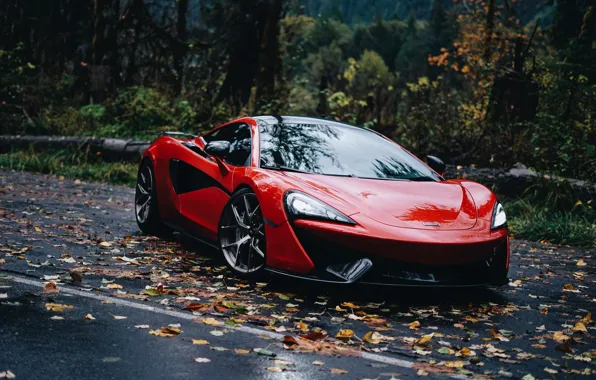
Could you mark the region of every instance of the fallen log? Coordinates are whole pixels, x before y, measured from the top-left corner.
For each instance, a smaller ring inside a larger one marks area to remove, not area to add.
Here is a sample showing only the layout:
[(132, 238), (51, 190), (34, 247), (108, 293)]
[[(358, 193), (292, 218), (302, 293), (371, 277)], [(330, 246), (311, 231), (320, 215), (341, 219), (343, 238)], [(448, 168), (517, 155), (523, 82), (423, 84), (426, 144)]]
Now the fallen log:
[(100, 155), (105, 161), (122, 161), (137, 162), (142, 153), (147, 149), (151, 142), (142, 140), (82, 137), (65, 137), (43, 136), (16, 136), (0, 135), (0, 153), (31, 149), (35, 151), (54, 151), (62, 149), (74, 149), (94, 155)]

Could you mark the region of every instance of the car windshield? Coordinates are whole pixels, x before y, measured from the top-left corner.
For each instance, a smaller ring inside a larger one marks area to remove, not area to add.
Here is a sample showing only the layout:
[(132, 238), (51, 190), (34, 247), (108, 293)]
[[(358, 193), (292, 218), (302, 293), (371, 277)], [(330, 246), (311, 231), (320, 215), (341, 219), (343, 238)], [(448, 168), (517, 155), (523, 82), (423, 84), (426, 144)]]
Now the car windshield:
[(441, 181), (440, 177), (425, 165), (399, 146), (371, 131), (362, 128), (321, 122), (320, 124), (295, 124), (289, 123), (264, 125), (260, 125), (260, 153), (261, 167), (272, 169), (329, 175), (376, 179), (427, 181)]

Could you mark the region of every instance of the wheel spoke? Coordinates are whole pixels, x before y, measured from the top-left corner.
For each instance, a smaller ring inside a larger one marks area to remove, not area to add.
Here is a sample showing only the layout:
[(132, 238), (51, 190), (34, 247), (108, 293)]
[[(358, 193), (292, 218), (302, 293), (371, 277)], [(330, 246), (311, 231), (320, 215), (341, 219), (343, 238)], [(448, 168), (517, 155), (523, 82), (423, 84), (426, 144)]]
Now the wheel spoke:
[(238, 211), (234, 205), (232, 203), (231, 208), (237, 223), (240, 227), (244, 229), (248, 229), (249, 228), (244, 222), (242, 218), (239, 214)]
[(247, 259), (247, 271), (251, 272), (251, 264), (252, 248), (252, 244), (249, 244), (249, 247)]
[[(229, 244), (224, 245), (221, 247), (225, 249), (227, 248), (231, 248), (229, 247), (235, 246), (239, 247), (247, 241), (250, 240), (250, 235), (245, 235), (244, 237), (237, 241)], [(238, 253), (238, 250), (237, 251)]]
[(149, 194), (147, 190), (142, 186), (141, 185), (139, 182), (137, 185), (138, 189), (142, 195), (147, 195)]
[(253, 238), (252, 242), (251, 240), (251, 245), (252, 249), (258, 253), (261, 257), (265, 258), (265, 254), (261, 251), (256, 242), (257, 242), (257, 239)]
[[(137, 203), (137, 215), (138, 215), (140, 219), (145, 220), (145, 219), (148, 214), (148, 212), (144, 212), (148, 209), (148, 206), (151, 200), (151, 196), (147, 196), (146, 200), (143, 202), (142, 203), (140, 198), (138, 202)], [(141, 218), (141, 215), (144, 215), (144, 218)]]
[(250, 207), (249, 205), (248, 198), (249, 197), (245, 196), (243, 198), (246, 211), (246, 216), (249, 220), (250, 222), (250, 218), (252, 215), (250, 211)]
[(257, 212), (260, 208), (260, 205), (257, 205), (253, 211), (251, 215), (250, 213), (250, 219), (251, 219), (255, 216)]

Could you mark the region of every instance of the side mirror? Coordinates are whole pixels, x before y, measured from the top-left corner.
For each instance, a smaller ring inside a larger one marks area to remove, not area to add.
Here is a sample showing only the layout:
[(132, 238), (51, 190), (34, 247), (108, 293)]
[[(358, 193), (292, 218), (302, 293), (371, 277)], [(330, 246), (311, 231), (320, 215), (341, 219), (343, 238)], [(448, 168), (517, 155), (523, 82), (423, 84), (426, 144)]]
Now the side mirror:
[(430, 156), (427, 156), (427, 162), (428, 166), (438, 173), (442, 176), (444, 175), (446, 169), (446, 165), (445, 164), (442, 160), (437, 157), (428, 155)]
[(217, 141), (212, 141), (207, 144), (204, 149), (206, 153), (214, 157), (222, 159), (229, 155), (231, 148), (231, 144), (227, 141), (219, 140)]

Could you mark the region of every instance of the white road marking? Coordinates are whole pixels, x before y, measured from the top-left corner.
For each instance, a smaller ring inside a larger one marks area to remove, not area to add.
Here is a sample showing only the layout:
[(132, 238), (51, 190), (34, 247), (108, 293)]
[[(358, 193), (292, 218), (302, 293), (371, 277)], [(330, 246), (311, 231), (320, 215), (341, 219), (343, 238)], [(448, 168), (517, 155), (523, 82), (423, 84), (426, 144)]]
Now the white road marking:
[[(61, 293), (69, 294), (100, 301), (104, 301), (123, 306), (174, 317), (186, 320), (192, 320), (198, 317), (189, 313), (171, 310), (167, 310), (160, 307), (149, 306), (141, 303), (122, 299), (116, 297), (106, 296), (61, 285), (59, 289)], [(361, 357), (368, 360), (386, 364), (393, 365), (404, 368), (412, 369), (415, 363), (410, 361), (367, 352), (361, 352)], [(262, 336), (266, 335), (273, 339), (282, 340), (284, 335), (274, 332), (257, 328), (245, 326), (230, 327), (226, 326), (226, 328), (231, 328), (245, 333)], [(43, 288), (45, 284), (41, 281), (11, 274), (6, 277), (1, 277), (1, 279)], [(463, 375), (444, 374), (444, 376), (455, 379), (466, 380), (473, 380), (476, 378)]]

